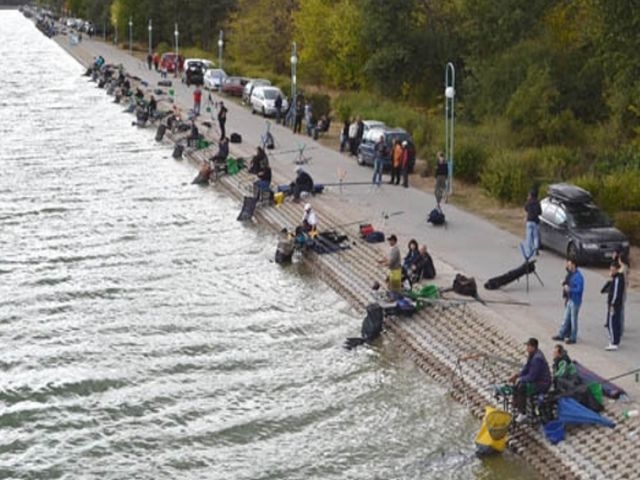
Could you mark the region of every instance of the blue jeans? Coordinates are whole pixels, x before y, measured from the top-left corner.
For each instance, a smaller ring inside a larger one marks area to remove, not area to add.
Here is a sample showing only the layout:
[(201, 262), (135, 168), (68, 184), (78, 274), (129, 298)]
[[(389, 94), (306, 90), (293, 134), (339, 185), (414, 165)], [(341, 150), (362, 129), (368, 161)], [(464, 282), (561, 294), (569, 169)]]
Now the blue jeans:
[(573, 300), (568, 300), (565, 309), (564, 317), (562, 325), (558, 334), (559, 337), (565, 338), (569, 337), (570, 340), (575, 342), (577, 340), (578, 324), (578, 315), (580, 307), (580, 304), (574, 304)]
[(526, 224), (525, 252), (526, 258), (531, 258), (539, 248), (539, 224), (531, 221), (527, 221)]
[(382, 181), (383, 159), (376, 157), (374, 160), (373, 170), (373, 174), (372, 183), (377, 185), (379, 186), (380, 185)]

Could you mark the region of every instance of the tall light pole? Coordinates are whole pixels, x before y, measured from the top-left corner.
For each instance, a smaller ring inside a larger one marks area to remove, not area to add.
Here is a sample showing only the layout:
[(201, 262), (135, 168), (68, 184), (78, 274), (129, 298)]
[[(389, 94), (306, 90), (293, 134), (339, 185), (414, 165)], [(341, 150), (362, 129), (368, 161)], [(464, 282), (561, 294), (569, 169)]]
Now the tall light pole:
[(149, 19), (148, 26), (148, 40), (149, 38), (148, 54), (151, 55), (152, 53), (152, 21), (153, 20)]
[(178, 75), (179, 55), (179, 34), (178, 25), (176, 21), (175, 25), (174, 30), (175, 45), (176, 53), (175, 73), (175, 77), (179, 76)]
[(296, 42), (293, 42), (292, 47), (292, 52), (290, 60), (291, 62), (291, 102), (295, 102), (296, 98), (296, 84), (297, 82), (296, 71), (298, 60), (297, 51), (297, 47)]
[(453, 192), (454, 147), (455, 106), (455, 66), (450, 62), (446, 64), (445, 73), (445, 88), (444, 92), (445, 96), (445, 156), (448, 166), (448, 193), (450, 196)]
[(223, 30), (221, 29), (219, 34), (218, 47), (218, 53), (219, 67), (218, 67), (220, 71), (219, 74), (220, 78), (219, 79), (219, 91), (222, 92), (222, 57), (223, 53), (224, 39)]
[(118, 23), (117, 18), (115, 24), (114, 42), (117, 46), (118, 42)]
[(129, 53), (131, 56), (132, 52), (132, 29), (133, 25), (132, 18), (130, 15), (128, 26), (129, 26)]

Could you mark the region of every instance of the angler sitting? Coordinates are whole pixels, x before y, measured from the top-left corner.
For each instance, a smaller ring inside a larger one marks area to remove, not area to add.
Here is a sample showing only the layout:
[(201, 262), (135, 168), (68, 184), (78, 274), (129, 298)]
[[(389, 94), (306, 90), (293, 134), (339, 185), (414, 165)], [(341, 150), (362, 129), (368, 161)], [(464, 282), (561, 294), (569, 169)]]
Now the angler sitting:
[(226, 160), (229, 155), (229, 143), (227, 137), (222, 137), (218, 145), (218, 150), (209, 160), (213, 163), (226, 161)]
[(296, 178), (290, 185), (291, 192), (293, 196), (295, 201), (299, 200), (302, 192), (312, 193), (313, 191), (314, 185), (312, 177), (306, 172), (305, 172), (301, 166), (295, 168)]
[(536, 394), (545, 393), (548, 391), (551, 385), (551, 377), (548, 364), (544, 354), (538, 349), (538, 340), (535, 338), (530, 338), (526, 343), (527, 360), (520, 372), (513, 375), (509, 379), (511, 383), (514, 383), (513, 396), (514, 405), (519, 413), (516, 418), (516, 422), (521, 423), (527, 419), (526, 412), (526, 404), (527, 398)]
[(187, 145), (191, 146), (195, 146), (200, 139), (202, 138), (196, 125), (195, 120), (192, 120), (190, 130), (189, 136), (187, 138)]
[(147, 106), (147, 110), (149, 115), (152, 119), (155, 115), (157, 111), (157, 102), (154, 96), (152, 95), (151, 95)]
[(304, 232), (308, 232), (311, 236), (315, 236), (317, 232), (318, 223), (317, 216), (310, 203), (306, 203), (304, 207), (304, 212), (302, 220), (302, 228)]
[(582, 383), (577, 371), (576, 365), (573, 363), (563, 345), (559, 344), (554, 346), (553, 355), (553, 366), (552, 370), (554, 391), (560, 393), (570, 392), (575, 391), (575, 387)]
[(255, 199), (260, 199), (262, 193), (268, 192), (271, 199), (272, 194), (271, 187), (270, 187), (272, 175), (272, 171), (268, 164), (257, 173), (257, 179), (253, 185), (253, 194)]
[(427, 246), (423, 244), (418, 249), (418, 255), (414, 262), (409, 267), (408, 275), (411, 283), (413, 284), (417, 283), (423, 279), (435, 279), (436, 273), (432, 257), (430, 255), (427, 250)]
[(262, 147), (258, 146), (256, 152), (250, 163), (249, 173), (258, 174), (264, 167), (269, 165), (269, 161), (265, 151)]

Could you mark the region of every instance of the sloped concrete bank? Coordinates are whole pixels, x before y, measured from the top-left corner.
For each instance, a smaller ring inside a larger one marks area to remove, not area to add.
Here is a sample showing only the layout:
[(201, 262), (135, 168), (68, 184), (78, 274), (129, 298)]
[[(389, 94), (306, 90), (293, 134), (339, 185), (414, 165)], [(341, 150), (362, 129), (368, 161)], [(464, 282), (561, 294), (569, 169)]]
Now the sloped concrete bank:
[[(388, 317), (386, 321), (387, 335), (391, 340), (399, 343), (424, 371), (437, 381), (449, 387), (454, 398), (468, 406), (475, 416), (481, 418), (485, 405), (494, 403), (490, 386), (507, 378), (513, 371), (503, 363), (486, 360), (493, 356), (519, 362), (523, 359), (522, 339), (515, 339), (507, 335), (498, 327), (501, 320), (493, 310), (482, 305), (454, 302), (434, 303), (408, 319)], [(569, 429), (566, 440), (555, 447), (548, 443), (540, 432), (529, 427), (519, 427), (512, 439), (513, 449), (546, 478), (561, 479), (640, 479), (640, 470), (636, 464), (640, 453), (635, 431), (640, 431), (640, 421), (637, 417), (620, 423), (612, 430), (595, 427)], [(384, 251), (375, 246), (357, 240), (357, 224), (341, 228), (354, 242), (350, 249), (329, 255), (308, 254), (305, 258), (332, 288), (356, 307), (361, 308), (371, 302), (370, 284), (374, 281), (383, 282), (386, 273), (374, 260), (384, 255)], [(325, 194), (315, 197), (312, 202), (321, 220), (322, 228), (348, 224), (357, 220), (342, 209), (339, 190), (328, 189)], [(276, 233), (284, 226), (290, 227), (299, 223), (302, 209), (298, 204), (286, 203), (278, 207), (260, 204), (254, 215), (255, 221), (267, 225)], [(254, 178), (242, 170), (238, 175), (220, 177), (212, 187), (222, 189), (235, 198), (240, 199), (249, 192)], [(183, 157), (199, 168), (213, 152), (213, 148), (186, 152)], [(253, 146), (244, 144), (231, 146), (233, 155), (249, 158), (253, 152)], [(440, 285), (450, 285), (454, 275), (453, 269), (445, 267), (436, 281)], [(605, 413), (610, 417), (621, 420), (621, 410), (629, 405), (609, 404)], [(89, 59), (86, 51), (73, 50), (62, 42), (60, 43), (86, 66)], [(287, 183), (288, 179), (274, 168), (275, 183)], [(476, 353), (485, 354), (476, 359), (460, 362), (461, 358)], [(163, 141), (170, 143), (177, 139), (168, 131)]]

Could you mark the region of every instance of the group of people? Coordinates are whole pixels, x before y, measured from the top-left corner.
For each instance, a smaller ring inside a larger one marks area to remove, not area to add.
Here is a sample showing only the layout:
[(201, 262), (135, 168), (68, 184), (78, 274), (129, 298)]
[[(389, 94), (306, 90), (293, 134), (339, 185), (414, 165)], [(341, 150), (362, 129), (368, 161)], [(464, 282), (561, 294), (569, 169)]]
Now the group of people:
[(538, 394), (545, 394), (551, 391), (559, 395), (579, 396), (585, 393), (578, 389), (582, 382), (578, 374), (577, 368), (563, 345), (555, 344), (553, 351), (553, 362), (551, 370), (543, 353), (539, 348), (539, 341), (535, 338), (529, 338), (526, 344), (527, 359), (521, 370), (510, 377), (509, 381), (514, 385), (513, 392), (514, 406), (518, 412), (516, 422), (526, 421), (526, 403), (528, 398)]
[(432, 279), (436, 277), (436, 272), (433, 260), (427, 250), (427, 246), (423, 244), (419, 246), (415, 239), (410, 240), (407, 247), (408, 251), (403, 260), (402, 259), (396, 234), (386, 237), (390, 247), (387, 256), (378, 260), (378, 263), (385, 266), (389, 269), (389, 274), (387, 280), (389, 290), (397, 290), (399, 285), (392, 285), (394, 278), (400, 280), (400, 286), (406, 281), (409, 285), (409, 289), (414, 284), (424, 279)]
[[(628, 262), (619, 251), (615, 251), (609, 268), (610, 280), (603, 286), (601, 293), (606, 294), (606, 317), (605, 326), (608, 330), (609, 344), (604, 348), (608, 351), (618, 350), (624, 330), (624, 305), (626, 297), (627, 277), (629, 267)], [(565, 305), (563, 321), (557, 334), (551, 338), (557, 341), (564, 341), (568, 344), (575, 344), (577, 340), (580, 307), (581, 307), (584, 289), (584, 277), (578, 267), (575, 259), (569, 258), (566, 262), (566, 276), (562, 283), (562, 293)]]

